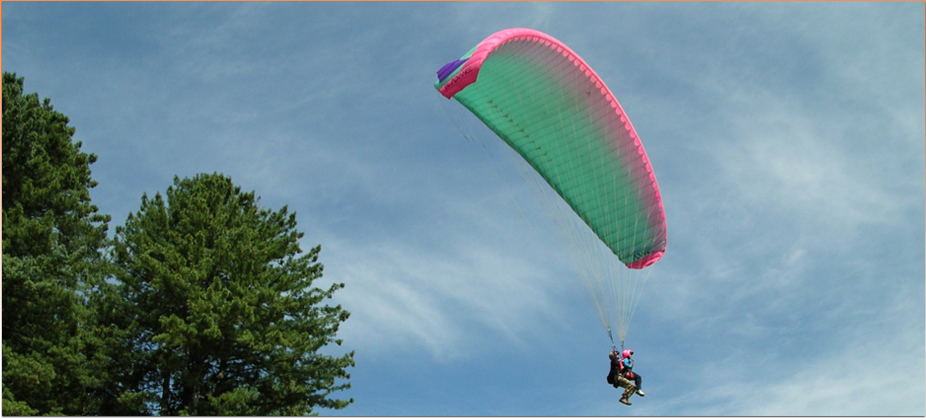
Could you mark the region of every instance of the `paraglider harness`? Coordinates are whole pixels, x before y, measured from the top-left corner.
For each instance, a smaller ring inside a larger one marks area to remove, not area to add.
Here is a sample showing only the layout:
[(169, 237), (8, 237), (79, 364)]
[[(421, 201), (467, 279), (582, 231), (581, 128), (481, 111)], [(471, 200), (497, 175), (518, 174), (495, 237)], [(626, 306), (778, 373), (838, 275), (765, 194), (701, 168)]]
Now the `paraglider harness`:
[(619, 362), (621, 374), (626, 378), (632, 381), (635, 377), (634, 373), (632, 372), (631, 368), (625, 366), (623, 362), (623, 358), (621, 358), (620, 362)]
[(610, 328), (608, 328), (607, 332), (612, 341), (612, 354), (616, 354), (618, 368), (617, 372), (609, 372), (607, 379), (607, 383), (614, 385), (615, 382), (613, 376), (612, 378), (612, 373), (620, 375), (629, 380), (633, 380), (635, 376), (630, 367), (625, 366), (623, 359), (623, 340), (621, 340), (621, 352), (618, 352), (614, 344), (613, 339)]
[(616, 354), (616, 349), (610, 354), (615, 357), (617, 361), (616, 365), (612, 359), (611, 368), (607, 376), (607, 383), (615, 386), (616, 388), (615, 381), (615, 375), (622, 375), (623, 369), (623, 364), (619, 354)]
[(607, 376), (607, 383), (615, 386), (615, 375), (619, 375), (631, 381), (634, 381), (635, 376), (631, 369), (623, 364), (623, 359), (621, 354), (616, 354), (617, 363), (616, 364), (617, 370), (615, 371), (614, 367), (614, 363), (612, 363), (612, 368), (609, 372)]

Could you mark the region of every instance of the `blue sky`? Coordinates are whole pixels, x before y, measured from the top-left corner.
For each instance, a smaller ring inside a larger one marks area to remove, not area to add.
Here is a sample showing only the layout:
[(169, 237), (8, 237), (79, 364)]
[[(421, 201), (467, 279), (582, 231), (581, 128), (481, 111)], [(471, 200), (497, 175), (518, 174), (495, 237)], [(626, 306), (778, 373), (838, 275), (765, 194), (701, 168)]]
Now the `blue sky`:
[[(306, 249), (321, 243), (326, 282), (347, 283), (335, 299), (353, 314), (340, 331), (344, 351), (357, 350), (351, 389), (340, 394), (357, 402), (330, 415), (663, 415), (926, 415), (924, 164), (924, 32), (924, 3), (151, 3), (7, 2), (2, 5), (2, 68), (25, 78), (25, 92), (37, 92), (70, 118), (85, 151), (95, 153), (93, 202), (119, 226), (140, 204), (140, 196), (166, 190), (174, 178), (219, 171), (260, 196), (265, 207), (295, 210)], [(628, 408), (618, 403), (619, 393), (605, 383), (609, 343), (593, 308), (539, 214), (543, 211), (500, 147), (486, 155), (466, 141), (453, 124), (433, 86), (436, 70), (496, 31), (513, 27), (535, 28), (566, 43), (589, 63), (616, 94), (646, 146), (665, 199), (669, 237), (666, 256), (653, 270), (627, 338), (648, 394)]]

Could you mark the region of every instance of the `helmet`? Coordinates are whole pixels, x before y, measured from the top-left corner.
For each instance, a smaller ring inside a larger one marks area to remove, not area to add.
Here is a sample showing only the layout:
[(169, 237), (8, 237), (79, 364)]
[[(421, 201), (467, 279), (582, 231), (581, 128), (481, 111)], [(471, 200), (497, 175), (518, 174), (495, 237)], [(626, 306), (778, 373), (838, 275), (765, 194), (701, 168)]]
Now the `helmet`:
[(633, 351), (629, 349), (625, 349), (622, 354), (622, 357), (625, 358), (630, 358), (630, 357), (633, 353)]

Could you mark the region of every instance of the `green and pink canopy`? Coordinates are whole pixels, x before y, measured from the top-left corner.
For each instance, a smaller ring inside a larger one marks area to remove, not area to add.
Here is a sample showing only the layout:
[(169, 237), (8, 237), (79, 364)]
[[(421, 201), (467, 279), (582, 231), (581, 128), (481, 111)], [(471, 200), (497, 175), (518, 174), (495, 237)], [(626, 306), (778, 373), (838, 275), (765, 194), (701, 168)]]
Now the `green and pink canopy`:
[(529, 163), (628, 268), (638, 269), (651, 265), (662, 257), (666, 248), (666, 221), (661, 196), (653, 169), (637, 134), (616, 98), (590, 66), (568, 47), (550, 36), (535, 30), (516, 28), (501, 31), (491, 35), (458, 60), (452, 61), (439, 70), (435, 86), (444, 97), (455, 99), (470, 111)]

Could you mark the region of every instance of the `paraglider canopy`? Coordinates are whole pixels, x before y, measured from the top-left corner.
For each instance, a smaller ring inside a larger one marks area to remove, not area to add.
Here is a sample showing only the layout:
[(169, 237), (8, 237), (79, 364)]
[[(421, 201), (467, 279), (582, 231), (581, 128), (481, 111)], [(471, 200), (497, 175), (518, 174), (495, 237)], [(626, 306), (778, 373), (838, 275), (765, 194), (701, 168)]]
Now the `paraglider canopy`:
[(440, 69), (435, 87), (444, 97), (456, 99), (526, 160), (628, 268), (639, 269), (652, 265), (664, 255), (666, 244), (666, 221), (661, 196), (652, 167), (636, 132), (616, 98), (589, 65), (569, 48), (549, 35), (530, 29), (514, 28), (492, 34), (459, 59), (449, 62)]

